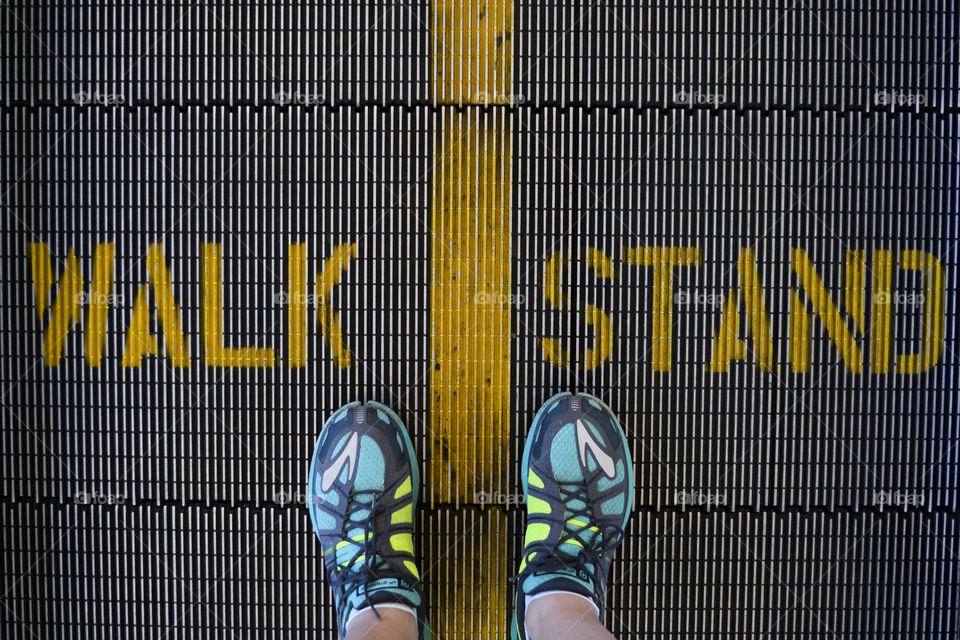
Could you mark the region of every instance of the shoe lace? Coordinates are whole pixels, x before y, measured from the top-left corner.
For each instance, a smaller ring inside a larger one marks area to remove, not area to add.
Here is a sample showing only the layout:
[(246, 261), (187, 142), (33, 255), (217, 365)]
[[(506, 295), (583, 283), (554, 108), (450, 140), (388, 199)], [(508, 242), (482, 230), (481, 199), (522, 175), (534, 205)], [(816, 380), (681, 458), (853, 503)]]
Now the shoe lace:
[[(600, 568), (600, 560), (611, 557), (623, 534), (623, 528), (612, 523), (601, 528), (589, 523), (597, 522), (596, 514), (590, 502), (584, 499), (586, 491), (585, 481), (558, 483), (560, 499), (566, 507), (567, 516), (562, 520), (554, 518), (552, 523), (564, 525), (561, 534), (554, 545), (541, 541), (532, 542), (523, 550), (528, 559), (533, 553), (533, 557), (526, 565), (523, 572), (511, 578), (511, 582), (515, 583), (534, 573), (547, 573), (562, 569), (571, 569), (587, 574), (595, 586), (603, 585), (603, 578)], [(579, 546), (578, 551), (572, 555), (568, 550), (570, 545)], [(571, 509), (569, 505), (577, 503), (584, 505)]]
[[(377, 518), (381, 515), (388, 515), (386, 508), (379, 499), (384, 493), (380, 490), (355, 490), (349, 496), (344, 519), (344, 530), (348, 532), (359, 528), (362, 532), (362, 540), (358, 541), (347, 537), (343, 538), (354, 547), (354, 553), (341, 562), (337, 562), (335, 569), (331, 572), (330, 581), (342, 598), (362, 587), (364, 594), (364, 604), (372, 609), (379, 620), (381, 616), (367, 595), (367, 587), (370, 582), (379, 579), (384, 569), (391, 567), (389, 560), (380, 554), (380, 540), (390, 538), (391, 525), (389, 517), (383, 518), (381, 532), (376, 529)], [(357, 560), (362, 557), (363, 561), (358, 565)], [(364, 511), (368, 512), (364, 515), (359, 515)]]

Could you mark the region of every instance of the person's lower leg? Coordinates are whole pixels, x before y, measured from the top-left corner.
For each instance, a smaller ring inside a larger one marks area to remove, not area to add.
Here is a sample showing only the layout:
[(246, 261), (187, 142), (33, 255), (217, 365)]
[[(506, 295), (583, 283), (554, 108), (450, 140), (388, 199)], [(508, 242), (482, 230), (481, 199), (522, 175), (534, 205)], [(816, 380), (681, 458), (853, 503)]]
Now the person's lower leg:
[(409, 612), (399, 609), (379, 606), (377, 610), (381, 617), (369, 607), (362, 610), (347, 624), (345, 640), (417, 640), (418, 634), (418, 627), (415, 619)]
[(563, 593), (546, 595), (531, 602), (526, 610), (525, 625), (531, 640), (614, 640), (614, 636), (602, 625), (598, 618), (595, 606), (585, 598), (576, 595)]

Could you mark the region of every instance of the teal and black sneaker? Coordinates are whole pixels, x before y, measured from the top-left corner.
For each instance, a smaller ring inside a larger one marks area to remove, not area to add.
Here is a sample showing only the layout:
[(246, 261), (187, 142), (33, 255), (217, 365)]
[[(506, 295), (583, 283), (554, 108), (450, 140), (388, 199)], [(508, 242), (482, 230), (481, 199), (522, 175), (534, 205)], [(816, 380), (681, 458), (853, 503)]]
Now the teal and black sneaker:
[(611, 560), (622, 539), (633, 505), (634, 475), (632, 458), (625, 435), (615, 416), (605, 404), (592, 395), (561, 393), (549, 399), (538, 412), (526, 440), (522, 463), (521, 476), (527, 504), (527, 521), (523, 552), (517, 575), (512, 580), (517, 584), (511, 626), (511, 637), (516, 640), (527, 639), (524, 618), (527, 598), (546, 591), (564, 591), (582, 595), (594, 601), (603, 617), (605, 595)]
[(312, 459), (308, 483), (308, 507), (315, 532), (322, 546), (327, 575), (334, 594), (340, 636), (345, 636), (347, 620), (353, 611), (369, 606), (379, 616), (377, 605), (403, 605), (415, 610), (421, 639), (430, 638), (422, 587), (413, 549), (413, 522), (419, 491), (419, 469), (411, 441), (403, 424), (395, 413), (382, 404), (353, 402), (335, 411), (321, 430)]

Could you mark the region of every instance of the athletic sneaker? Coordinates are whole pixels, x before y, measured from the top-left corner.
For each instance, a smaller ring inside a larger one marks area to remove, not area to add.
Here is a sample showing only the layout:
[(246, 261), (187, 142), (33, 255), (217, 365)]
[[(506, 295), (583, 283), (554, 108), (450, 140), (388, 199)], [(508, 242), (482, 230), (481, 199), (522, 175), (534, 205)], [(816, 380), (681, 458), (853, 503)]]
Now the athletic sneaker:
[(526, 640), (525, 609), (528, 598), (549, 591), (571, 592), (588, 598), (596, 605), (602, 620), (607, 582), (611, 560), (621, 541), (633, 505), (634, 477), (632, 458), (625, 435), (615, 416), (605, 404), (592, 395), (561, 393), (549, 399), (538, 412), (526, 440), (521, 473), (527, 505), (527, 522), (522, 559), (515, 580), (517, 586), (510, 635), (515, 640)]
[(419, 469), (412, 444), (403, 424), (394, 412), (382, 404), (353, 402), (337, 410), (325, 424), (318, 438), (309, 473), (308, 490), (308, 507), (315, 532), (322, 546), (327, 575), (333, 590), (340, 636), (345, 636), (347, 620), (354, 611), (369, 606), (380, 616), (378, 607), (403, 605), (416, 613), (421, 638), (429, 638), (423, 591), (413, 549), (413, 521), (419, 490)]

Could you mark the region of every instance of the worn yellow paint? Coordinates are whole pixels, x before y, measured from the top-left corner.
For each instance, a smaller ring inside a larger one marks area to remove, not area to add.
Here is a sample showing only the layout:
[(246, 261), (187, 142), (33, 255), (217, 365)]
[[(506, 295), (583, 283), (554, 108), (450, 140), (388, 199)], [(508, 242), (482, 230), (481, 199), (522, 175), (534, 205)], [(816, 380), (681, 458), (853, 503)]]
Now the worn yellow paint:
[[(70, 331), (81, 320), (82, 296), (84, 282), (79, 262), (72, 248), (70, 247), (48, 323), (44, 333), (42, 352), (45, 366), (57, 366), (62, 358), (66, 338)], [(48, 247), (41, 243), (31, 243), (29, 247), (34, 279), (34, 294), (38, 316), (42, 317), (47, 305), (52, 282), (52, 266)]]
[(789, 351), (790, 355), (791, 371), (795, 373), (806, 373), (810, 370), (811, 352), (811, 342), (812, 320), (803, 307), (803, 303), (795, 290), (791, 289), (790, 293), (789, 314), (789, 333), (790, 341)]
[[(858, 374), (862, 372), (863, 360), (862, 352), (854, 337), (821, 280), (805, 251), (796, 248), (791, 251), (791, 266), (799, 281), (801, 289), (805, 291), (810, 300), (816, 314), (826, 329), (829, 336), (837, 348), (846, 367), (851, 373)], [(810, 347), (796, 350), (797, 355), (805, 355), (809, 359), (805, 364), (797, 361), (792, 362), (793, 371), (797, 372), (809, 370)], [(807, 312), (791, 297), (791, 321), (800, 321), (798, 316)], [(810, 339), (809, 331), (804, 337), (800, 332), (791, 331), (791, 337)]]
[(570, 311), (569, 303), (567, 298), (562, 292), (560, 286), (560, 281), (561, 277), (560, 272), (562, 266), (570, 261), (568, 254), (565, 252), (557, 252), (547, 258), (544, 267), (544, 272), (543, 289), (545, 297), (551, 305), (563, 311)]
[(672, 366), (673, 286), (673, 278), (674, 266), (698, 266), (701, 261), (701, 253), (699, 247), (679, 247), (675, 246), (631, 248), (627, 250), (627, 263), (633, 265), (651, 266), (654, 268), (652, 314), (652, 367), (654, 371), (670, 371)]
[(845, 305), (860, 335), (866, 333), (865, 296), (866, 253), (862, 250), (846, 250), (845, 255)]
[(275, 357), (273, 348), (260, 348), (250, 347), (230, 348), (223, 346), (223, 310), (222, 291), (223, 287), (222, 266), (222, 245), (218, 243), (202, 244), (202, 322), (204, 341), (204, 361), (207, 366), (217, 367), (257, 368), (274, 366)]
[(306, 365), (307, 303), (306, 278), (306, 243), (297, 243), (288, 245), (288, 287), (287, 298), (288, 336), (288, 367), (302, 367)]
[(749, 331), (753, 335), (756, 361), (761, 370), (771, 372), (775, 369), (774, 354), (774, 345), (772, 336), (771, 323), (764, 300), (763, 290), (755, 258), (752, 249), (744, 249), (741, 253), (738, 263), (738, 269), (741, 289), (746, 307)]
[(872, 263), (871, 314), (871, 336), (870, 369), (872, 373), (883, 374), (889, 373), (891, 361), (892, 309), (892, 291), (894, 258), (892, 252), (887, 250), (878, 250), (874, 252)]
[(740, 316), (738, 291), (745, 302), (748, 334), (752, 336), (754, 347), (754, 358), (757, 365), (762, 371), (771, 372), (775, 370), (774, 349), (770, 318), (766, 308), (762, 286), (753, 250), (749, 248), (743, 248), (738, 259), (738, 290), (730, 290), (724, 304), (721, 325), (714, 337), (712, 345), (712, 355), (708, 370), (715, 372), (727, 372), (731, 360), (746, 360), (746, 343), (739, 339)]
[(38, 318), (42, 318), (47, 306), (49, 293), (52, 286), (52, 273), (51, 260), (48, 245), (41, 243), (29, 243), (28, 248), (32, 270), (34, 289), (35, 308)]
[(92, 280), (88, 306), (84, 337), (85, 341), (84, 351), (86, 363), (92, 367), (99, 367), (102, 361), (106, 337), (107, 315), (113, 282), (113, 269), (115, 253), (115, 245), (111, 243), (97, 244), (94, 251)]
[(151, 243), (148, 248), (146, 261), (147, 265), (148, 284), (140, 284), (130, 324), (127, 331), (122, 363), (123, 367), (139, 367), (145, 355), (158, 355), (158, 344), (156, 338), (150, 331), (148, 300), (148, 288), (153, 291), (158, 319), (164, 335), (166, 354), (174, 367), (190, 367), (190, 361), (188, 351), (181, 324), (181, 312), (173, 295), (171, 276), (165, 262), (162, 243)]
[(446, 112), (436, 146), (439, 155), (433, 186), (431, 273), (432, 358), (431, 431), (434, 435), (432, 474), (434, 499), (457, 502), (479, 490), (500, 484), (505, 477), (504, 455), (508, 442), (511, 289), (510, 244), (510, 138), (504, 127), (505, 113), (461, 113)]
[(901, 252), (900, 269), (921, 271), (923, 275), (924, 296), (923, 307), (923, 332), (920, 352), (897, 356), (897, 371), (901, 373), (916, 374), (927, 370), (938, 362), (942, 352), (944, 336), (944, 314), (945, 284), (941, 263), (933, 256), (920, 250), (906, 250)]
[(343, 340), (343, 333), (339, 320), (339, 313), (333, 311), (330, 300), (330, 295), (333, 288), (340, 280), (349, 263), (357, 255), (357, 245), (353, 243), (346, 243), (334, 247), (330, 257), (326, 260), (322, 272), (317, 275), (315, 288), (317, 297), (317, 317), (322, 329), (323, 334), (331, 349), (334, 361), (339, 368), (348, 368), (352, 362), (352, 355)]
[(613, 323), (611, 317), (597, 306), (587, 303), (586, 308), (587, 324), (595, 329), (595, 345), (587, 349), (584, 358), (584, 371), (591, 371), (610, 359), (613, 349)]
[[(563, 311), (569, 311), (569, 304), (567, 299), (560, 290), (560, 266), (569, 261), (565, 253), (557, 252), (547, 258), (544, 268), (543, 290), (546, 300), (555, 307)], [(565, 368), (569, 366), (571, 361), (571, 356), (569, 352), (562, 348), (558, 339), (550, 337), (545, 337), (540, 340), (546, 361), (556, 366)]]
[(443, 104), (509, 104), (515, 102), (512, 92), (512, 66), (513, 2), (500, 0), (457, 1), (451, 0), (440, 0), (433, 3), (433, 37), (432, 52), (434, 101)]
[(125, 339), (125, 346), (122, 359), (122, 367), (139, 367), (145, 355), (158, 355), (158, 345), (156, 336), (151, 333), (149, 323), (149, 311), (147, 302), (148, 288), (146, 284), (140, 284)]
[[(503, 449), (508, 417), (510, 312), (509, 166), (510, 148), (506, 114), (450, 114), (438, 135), (443, 155), (434, 185), (433, 320), (432, 346), (435, 364), (431, 397), (433, 501), (457, 501), (501, 483), (508, 463)], [(863, 357), (857, 338), (870, 331), (870, 372), (884, 374), (891, 372), (894, 266), (894, 252), (874, 250), (870, 271), (864, 250), (846, 250), (843, 295), (846, 316), (842, 316), (803, 249), (791, 250), (791, 267), (801, 285), (789, 292), (789, 359), (792, 372), (808, 372), (811, 364), (812, 316), (805, 305), (811, 306), (851, 373), (861, 373)], [(28, 243), (36, 313), (42, 319), (50, 312), (43, 336), (43, 360), (48, 367), (59, 365), (71, 329), (79, 323), (86, 303), (83, 350), (88, 366), (102, 365), (113, 284), (115, 244), (94, 246), (92, 283), (87, 296), (79, 259), (70, 248), (51, 304), (54, 276), (49, 249), (44, 243)], [(731, 361), (748, 359), (750, 352), (745, 336), (752, 338), (754, 361), (763, 372), (776, 369), (771, 324), (753, 250), (744, 247), (737, 262), (739, 285), (728, 292), (706, 366), (709, 371), (726, 372)], [(191, 366), (162, 244), (152, 244), (147, 255), (148, 282), (139, 286), (125, 340), (122, 366), (140, 366), (143, 356), (159, 354), (157, 337), (151, 334), (151, 290), (169, 359), (176, 366)], [(899, 269), (923, 272), (924, 290), (922, 336), (918, 351), (896, 357), (897, 372), (907, 374), (926, 371), (940, 360), (944, 344), (945, 280), (939, 259), (917, 249), (899, 252)], [(223, 347), (221, 249), (214, 244), (202, 246), (202, 319), (206, 365), (235, 367), (274, 366), (273, 349), (230, 349)], [(672, 271), (675, 266), (700, 264), (700, 249), (693, 247), (649, 247), (627, 250), (628, 264), (653, 266), (653, 326), (654, 370), (669, 370), (672, 333)], [(607, 312), (588, 303), (574, 309), (563, 283), (564, 270), (571, 260), (568, 252), (558, 252), (545, 259), (542, 290), (547, 301), (561, 311), (582, 313), (595, 332), (594, 343), (577, 365), (589, 370), (608, 362), (613, 350), (613, 321)], [(358, 251), (355, 243), (336, 246), (316, 279), (318, 320), (338, 366), (348, 366), (353, 361), (329, 295)], [(288, 245), (289, 352), (291, 366), (304, 366), (306, 359), (306, 245)], [(590, 247), (581, 260), (601, 280), (615, 277), (614, 263), (602, 252)], [(573, 358), (557, 339), (546, 337), (541, 340), (547, 362), (570, 367)], [(865, 296), (867, 272), (871, 274), (870, 307)]]
[(555, 366), (565, 368), (571, 367), (571, 354), (561, 347), (559, 340), (552, 338), (542, 338), (541, 342), (545, 360)]
[[(613, 324), (611, 316), (592, 303), (586, 303), (585, 310), (588, 325), (594, 328), (595, 334), (594, 346), (587, 348), (584, 358), (584, 367), (585, 371), (593, 370), (610, 359), (613, 349)], [(592, 268), (599, 279), (613, 279), (615, 274), (612, 260), (602, 252), (594, 248), (588, 248), (586, 255), (586, 263)]]
[[(431, 300), (430, 455), (431, 501), (462, 501), (480, 490), (505, 486), (509, 438), (511, 302), (510, 219), (512, 115), (500, 109), (458, 111), (443, 108), (435, 134), (431, 224)], [(433, 89), (435, 103), (476, 106), (511, 102), (513, 1), (457, 2), (445, 0), (433, 4)], [(483, 558), (452, 554), (452, 561), (442, 564), (434, 580), (446, 600), (433, 599), (431, 615), (438, 637), (504, 637), (507, 583), (506, 540), (501, 536), (487, 535), (489, 545)], [(480, 516), (503, 532), (502, 515), (493, 508)], [(464, 521), (457, 519), (456, 537), (463, 540)], [(489, 614), (478, 614), (480, 602)]]
[(740, 316), (738, 308), (737, 290), (731, 290), (724, 302), (720, 325), (713, 337), (710, 362), (707, 366), (708, 370), (714, 372), (728, 372), (729, 364), (732, 360), (745, 360), (747, 356), (747, 347), (745, 342), (739, 338), (740, 322)]
[(595, 272), (598, 278), (605, 279), (614, 279), (615, 272), (612, 260), (605, 254), (601, 251), (590, 246), (586, 252), (586, 256), (585, 261)]
[[(591, 303), (585, 303), (581, 310), (584, 314), (588, 325), (594, 328), (595, 333), (594, 344), (585, 351), (582, 366), (585, 371), (593, 370), (610, 359), (613, 349), (613, 322), (609, 314)], [(563, 311), (571, 311), (567, 296), (560, 289), (560, 268), (572, 261), (566, 251), (555, 253), (547, 259), (545, 266), (543, 288), (545, 298), (552, 305)], [(612, 260), (602, 252), (592, 247), (587, 249), (584, 261), (600, 279), (613, 279), (615, 273)], [(564, 367), (571, 367), (572, 355), (564, 349), (556, 338), (544, 337), (541, 342), (546, 360), (555, 366)]]
[(430, 535), (420, 542), (426, 549), (424, 559), (429, 617), (435, 637), (449, 640), (502, 639), (507, 637), (507, 597), (513, 598), (513, 585), (507, 581), (514, 572), (514, 567), (508, 565), (505, 555), (515, 542), (515, 531), (509, 526), (510, 516), (501, 509), (485, 508), (482, 512), (474, 509), (440, 510), (428, 515), (426, 521)]

